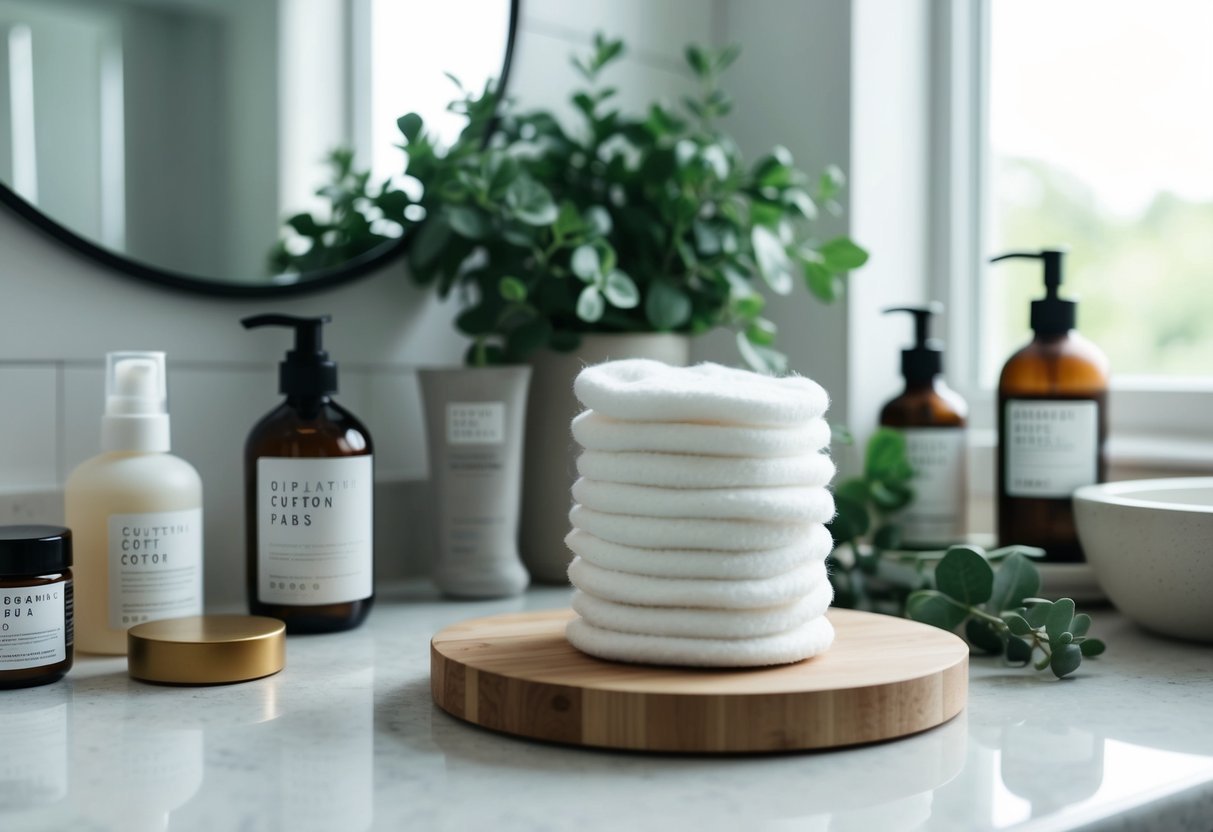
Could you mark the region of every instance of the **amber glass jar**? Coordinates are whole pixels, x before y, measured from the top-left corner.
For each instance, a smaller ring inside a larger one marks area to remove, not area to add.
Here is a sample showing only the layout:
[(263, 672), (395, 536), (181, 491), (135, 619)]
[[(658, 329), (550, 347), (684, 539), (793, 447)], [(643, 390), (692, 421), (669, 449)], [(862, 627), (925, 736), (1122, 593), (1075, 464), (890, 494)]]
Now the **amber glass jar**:
[(73, 663), (73, 601), (71, 532), (63, 527), (40, 525), (0, 526), (0, 689), (34, 686), (56, 682), (67, 673)]

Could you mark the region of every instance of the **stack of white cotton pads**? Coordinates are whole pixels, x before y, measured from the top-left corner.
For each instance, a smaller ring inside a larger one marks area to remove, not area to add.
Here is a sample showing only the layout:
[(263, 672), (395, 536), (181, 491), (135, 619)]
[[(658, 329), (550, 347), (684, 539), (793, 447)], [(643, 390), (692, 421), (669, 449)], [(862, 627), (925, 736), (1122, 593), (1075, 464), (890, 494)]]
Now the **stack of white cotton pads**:
[(576, 556), (569, 568), (576, 618), (567, 625), (567, 638), (579, 650), (605, 659), (654, 664), (729, 667), (773, 665), (798, 661), (827, 650), (835, 635), (825, 613), (833, 597), (824, 562), (833, 545), (825, 524), (834, 514), (833, 498), (826, 488), (836, 469), (825, 454), (831, 433), (823, 417), (829, 401), (822, 387), (804, 377), (772, 378), (709, 363), (681, 369), (648, 360), (626, 360), (585, 368), (574, 383), (577, 396), (588, 409), (573, 419), (573, 435), (582, 446), (567, 544)]

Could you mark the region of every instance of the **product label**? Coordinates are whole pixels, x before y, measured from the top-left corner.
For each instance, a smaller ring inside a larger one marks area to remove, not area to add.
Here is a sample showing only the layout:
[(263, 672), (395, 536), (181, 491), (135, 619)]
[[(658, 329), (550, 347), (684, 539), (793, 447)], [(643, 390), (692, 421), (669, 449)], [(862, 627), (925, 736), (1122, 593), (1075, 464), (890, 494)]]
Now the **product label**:
[(965, 535), (965, 509), (967, 470), (965, 432), (963, 428), (902, 429), (905, 436), (908, 460), (914, 472), (912, 483), (915, 494), (914, 500), (900, 519), (903, 542), (909, 546), (943, 546), (962, 541)]
[(1098, 442), (1099, 420), (1098, 404), (1093, 401), (1066, 402), (1062, 401), (1008, 400), (1006, 404), (1005, 463), (1006, 493), (1013, 497), (1034, 497), (1063, 498), (1070, 497), (1076, 488), (1097, 482), (1098, 474)]
[(126, 629), (143, 622), (203, 614), (202, 533), (202, 510), (197, 508), (178, 511), (110, 515), (108, 519), (109, 626), (115, 629)]
[(33, 587), (0, 589), (0, 671), (25, 669), (59, 663), (66, 659), (66, 645), (71, 641), (68, 619), (72, 606), (71, 583), (67, 581)]
[(505, 440), (505, 404), (501, 402), (452, 402), (447, 404), (446, 412), (447, 442), (451, 445), (486, 444), (502, 444)]
[(258, 539), (258, 595), (260, 602), (299, 605), (344, 603), (372, 596), (373, 457), (367, 456), (310, 459), (263, 457), (257, 461)]

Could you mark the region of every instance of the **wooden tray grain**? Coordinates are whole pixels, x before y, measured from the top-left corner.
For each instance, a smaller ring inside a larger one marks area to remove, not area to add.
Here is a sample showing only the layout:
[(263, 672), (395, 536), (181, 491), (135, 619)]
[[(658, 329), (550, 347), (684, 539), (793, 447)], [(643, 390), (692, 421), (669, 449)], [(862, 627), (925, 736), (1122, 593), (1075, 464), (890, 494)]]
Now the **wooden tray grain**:
[(823, 656), (790, 665), (759, 669), (707, 670), (627, 664), (595, 659), (573, 648), (564, 638), (564, 625), (575, 614), (568, 609), (494, 616), (458, 623), (439, 632), (431, 642), (431, 688), (435, 703), (451, 715), (486, 728), (533, 739), (606, 748), (669, 752), (728, 753), (822, 749), (890, 739), (916, 733), (944, 723), (964, 709), (967, 695), (968, 647), (953, 634), (908, 620), (848, 610), (831, 610), (828, 615), (838, 632), (833, 647)]

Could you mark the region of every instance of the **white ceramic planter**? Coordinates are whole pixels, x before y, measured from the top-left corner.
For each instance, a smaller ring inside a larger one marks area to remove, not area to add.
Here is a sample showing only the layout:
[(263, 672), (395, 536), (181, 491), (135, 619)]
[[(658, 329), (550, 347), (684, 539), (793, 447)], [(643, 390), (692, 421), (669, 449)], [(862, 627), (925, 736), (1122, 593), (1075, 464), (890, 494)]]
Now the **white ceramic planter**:
[(573, 393), (573, 380), (583, 367), (605, 361), (632, 358), (648, 358), (679, 366), (689, 363), (689, 341), (688, 336), (664, 333), (621, 335), (598, 334), (585, 336), (579, 349), (570, 353), (542, 352), (531, 360), (533, 370), (526, 431), (524, 487), (520, 546), (524, 562), (537, 582), (567, 584), (566, 568), (572, 557), (563, 541), (570, 528), (567, 515), (571, 505), (570, 489), (576, 477), (576, 447), (570, 431), (571, 419), (582, 409)]
[(445, 593), (456, 597), (491, 598), (520, 594), (530, 581), (519, 557), (518, 532), (522, 466), (522, 446), (530, 366), (420, 370), (419, 377), (423, 393), (432, 488), (436, 489), (438, 558), (432, 574), (436, 584)]

